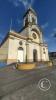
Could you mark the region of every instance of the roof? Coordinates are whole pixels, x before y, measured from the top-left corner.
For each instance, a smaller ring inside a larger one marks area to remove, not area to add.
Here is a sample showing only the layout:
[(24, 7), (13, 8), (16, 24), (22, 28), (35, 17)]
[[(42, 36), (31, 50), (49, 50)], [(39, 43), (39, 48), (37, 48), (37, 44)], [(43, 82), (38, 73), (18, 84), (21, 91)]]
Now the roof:
[(14, 36), (19, 38), (26, 39), (26, 37), (20, 35), (14, 31), (11, 31), (7, 33), (5, 37), (2, 41), (0, 45), (0, 48), (2, 46), (4, 42), (8, 39), (9, 36), (10, 38), (10, 35)]
[(26, 12), (23, 17), (24, 17), (28, 14), (26, 13), (29, 13), (30, 10), (35, 16), (36, 14), (36, 13), (32, 7), (29, 7), (27, 11)]
[(11, 31), (7, 33), (5, 37), (2, 41), (0, 45), (0, 48), (6, 40), (10, 37), (13, 36), (19, 38), (26, 40), (28, 39), (28, 37), (21, 35), (20, 34), (16, 32), (11, 30)]
[(24, 26), (19, 30), (19, 35), (27, 26), (28, 25)]
[[(29, 40), (33, 40), (31, 38), (21, 35), (20, 34), (15, 32), (16, 31), (11, 31), (7, 33), (7, 34), (0, 45), (0, 48), (9, 37), (12, 38), (11, 36), (19, 38), (26, 40), (31, 39)], [(39, 43), (32, 41), (33, 42), (43, 46), (47, 47), (47, 44), (45, 43)]]

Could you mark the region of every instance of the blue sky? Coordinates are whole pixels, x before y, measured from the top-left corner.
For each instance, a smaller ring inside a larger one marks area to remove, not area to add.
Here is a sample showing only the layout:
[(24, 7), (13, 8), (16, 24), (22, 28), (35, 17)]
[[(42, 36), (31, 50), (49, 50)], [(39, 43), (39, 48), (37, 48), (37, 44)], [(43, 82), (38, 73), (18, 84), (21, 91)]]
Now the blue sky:
[(30, 4), (35, 11), (36, 11), (38, 20), (38, 24), (42, 27), (43, 31), (43, 35), (45, 40), (48, 44), (49, 51), (56, 51), (56, 45), (55, 41), (56, 43), (56, 38), (52, 37), (54, 36), (52, 35), (56, 33), (56, 0), (0, 0), (0, 42), (1, 42), (7, 33), (10, 29), (11, 18), (12, 20), (12, 29), (18, 32), (21, 28), (23, 25), (23, 16), (29, 5)]

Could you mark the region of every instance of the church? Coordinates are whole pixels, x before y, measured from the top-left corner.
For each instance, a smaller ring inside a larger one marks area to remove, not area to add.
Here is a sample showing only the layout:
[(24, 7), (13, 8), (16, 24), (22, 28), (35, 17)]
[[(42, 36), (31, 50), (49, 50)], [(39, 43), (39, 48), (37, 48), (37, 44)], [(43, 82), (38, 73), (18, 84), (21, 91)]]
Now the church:
[(47, 44), (45, 42), (44, 44), (43, 36), (42, 38), (43, 33), (41, 29), (38, 24), (38, 20), (36, 12), (31, 7), (30, 6), (24, 15), (23, 18), (24, 22), (23, 23), (23, 28), (18, 32), (12, 31), (14, 30), (10, 30), (0, 45), (0, 61), (5, 62), (8, 64), (16, 62), (38, 62), (45, 61), (49, 61), (48, 48)]

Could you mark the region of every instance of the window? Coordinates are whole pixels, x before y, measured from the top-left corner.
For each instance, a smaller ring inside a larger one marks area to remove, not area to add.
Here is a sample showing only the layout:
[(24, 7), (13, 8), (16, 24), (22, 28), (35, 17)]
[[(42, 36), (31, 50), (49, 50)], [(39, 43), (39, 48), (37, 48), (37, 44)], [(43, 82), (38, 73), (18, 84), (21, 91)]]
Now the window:
[(35, 33), (32, 34), (32, 35), (35, 40), (37, 38)]
[(26, 18), (25, 23), (26, 26), (28, 23), (28, 18)]
[(43, 52), (45, 55), (46, 51), (45, 53), (45, 48), (43, 48)]
[(22, 45), (22, 41), (20, 41), (19, 44)]
[(35, 20), (33, 16), (32, 19), (32, 23), (35, 24)]

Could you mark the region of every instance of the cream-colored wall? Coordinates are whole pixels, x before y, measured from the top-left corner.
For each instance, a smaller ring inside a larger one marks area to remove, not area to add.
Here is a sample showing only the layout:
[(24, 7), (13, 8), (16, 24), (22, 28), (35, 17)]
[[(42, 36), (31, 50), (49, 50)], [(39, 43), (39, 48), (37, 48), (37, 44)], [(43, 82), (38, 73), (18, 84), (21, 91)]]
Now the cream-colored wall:
[[(42, 56), (41, 60), (44, 61), (49, 61), (48, 50), (48, 48), (47, 47), (42, 45), (41, 48), (41, 58)], [(43, 49), (43, 47), (45, 50), (45, 54)]]
[[(5, 41), (3, 45), (1, 46), (0, 51), (0, 60), (7, 61), (7, 63), (17, 62), (18, 60), (18, 48), (21, 47), (23, 48), (24, 55), (23, 56), (24, 61), (22, 62), (26, 62), (26, 52), (27, 54), (27, 60), (28, 62), (32, 62), (33, 60), (33, 50), (36, 49), (37, 51), (37, 61), (42, 61), (40, 60), (45, 61), (49, 61), (48, 50), (49, 49), (45, 46), (37, 44), (30, 40), (27, 41), (23, 39), (14, 37), (12, 35), (12, 39), (11, 37)], [(43, 48), (45, 48), (45, 53), (46, 51), (45, 55), (43, 52)], [(21, 40), (23, 44), (22, 43), (22, 47), (19, 43)]]
[(5, 62), (7, 61), (8, 55), (8, 50), (9, 40), (8, 38), (0, 48), (0, 61)]
[[(13, 39), (9, 39), (9, 43), (8, 56), (8, 63), (10, 59), (11, 59), (10, 63), (12, 61), (13, 62), (17, 62), (18, 58), (17, 60), (18, 56), (18, 48), (21, 47), (23, 48), (24, 56), (23, 54), (24, 61), (22, 62), (26, 62), (26, 52), (27, 54), (27, 60), (28, 62), (32, 62), (33, 60), (33, 50), (36, 49), (37, 51), (37, 61), (48, 61), (49, 60), (48, 57), (48, 49), (46, 49), (46, 47), (42, 45), (40, 45), (36, 43), (32, 42), (34, 41), (29, 40), (27, 41), (19, 38), (15, 38)], [(22, 46), (19, 45), (19, 41), (22, 41), (23, 42)], [(43, 52), (43, 48), (45, 48), (45, 53), (46, 51), (45, 55)]]
[(49, 56), (48, 52), (48, 48), (47, 46), (45, 52), (46, 50), (46, 61), (49, 61)]
[(33, 60), (33, 50), (36, 49), (37, 51), (37, 61), (40, 61), (41, 57), (40, 59), (41, 55), (40, 57), (40, 46), (38, 44), (34, 43), (30, 42), (32, 43), (28, 43), (28, 46), (27, 51), (28, 49), (27, 58), (29, 62), (32, 62)]
[(19, 38), (15, 38), (13, 39), (9, 39), (9, 43), (8, 54), (8, 61), (6, 61), (10, 63), (11, 62), (17, 62), (18, 60), (18, 48), (21, 47), (19, 43), (19, 41), (22, 41), (23, 43), (22, 47), (24, 51), (24, 62), (25, 60), (26, 53), (25, 40), (23, 40)]
[(8, 52), (8, 58), (7, 62), (10, 62), (8, 63), (12, 62), (16, 62), (17, 56), (17, 51), (18, 39), (17, 41), (14, 39), (9, 39), (9, 43)]

